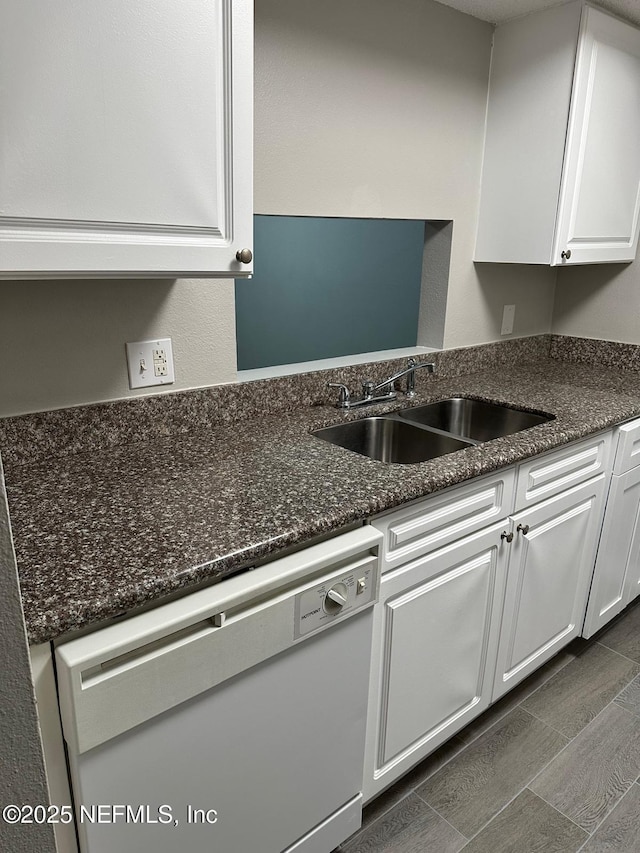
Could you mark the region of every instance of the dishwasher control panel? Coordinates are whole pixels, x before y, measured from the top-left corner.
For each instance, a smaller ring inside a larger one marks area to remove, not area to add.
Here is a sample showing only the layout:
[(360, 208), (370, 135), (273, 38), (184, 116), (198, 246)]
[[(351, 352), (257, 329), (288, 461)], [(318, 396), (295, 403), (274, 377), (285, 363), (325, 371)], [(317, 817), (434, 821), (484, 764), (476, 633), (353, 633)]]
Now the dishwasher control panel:
[(376, 600), (378, 583), (377, 558), (372, 556), (346, 568), (341, 572), (332, 575), (295, 595), (295, 611), (294, 638), (298, 639), (339, 619), (352, 614), (368, 606)]

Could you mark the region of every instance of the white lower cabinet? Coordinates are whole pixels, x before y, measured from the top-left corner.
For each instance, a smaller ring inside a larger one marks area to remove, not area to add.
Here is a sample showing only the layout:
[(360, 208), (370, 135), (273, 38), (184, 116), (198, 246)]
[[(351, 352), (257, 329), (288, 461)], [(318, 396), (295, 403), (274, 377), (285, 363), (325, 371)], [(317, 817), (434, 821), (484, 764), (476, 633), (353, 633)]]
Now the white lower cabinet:
[(429, 554), (384, 575), (374, 625), (374, 647), (364, 790), (365, 801), (370, 799), (490, 705), (505, 580), (506, 548), (501, 536), (505, 525), (495, 524), (488, 528)]
[(510, 529), (513, 539), (510, 545), (508, 575), (493, 698), (497, 699), (550, 658), (572, 639), (580, 634), (591, 580), (601, 524), (607, 478), (605, 473), (512, 516)]
[(640, 594), (640, 468), (639, 462), (640, 432), (640, 421), (637, 420), (616, 429), (616, 453), (604, 520), (586, 616), (582, 635), (588, 638), (605, 625)]
[[(611, 432), (606, 432), (542, 455), (375, 518), (370, 522), (385, 534), (380, 600), (375, 607), (373, 649), (363, 790), (366, 801), (372, 799), (581, 633), (588, 598), (610, 475)], [(634, 575), (635, 590), (640, 591), (640, 565)], [(640, 535), (634, 538), (636, 554), (640, 551)]]

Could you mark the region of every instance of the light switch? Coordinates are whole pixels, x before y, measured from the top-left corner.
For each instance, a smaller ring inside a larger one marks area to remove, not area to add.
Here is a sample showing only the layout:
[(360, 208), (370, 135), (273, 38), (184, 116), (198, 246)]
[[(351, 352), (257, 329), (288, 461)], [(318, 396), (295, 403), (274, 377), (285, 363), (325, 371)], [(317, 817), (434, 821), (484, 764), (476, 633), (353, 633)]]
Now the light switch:
[(126, 343), (129, 383), (131, 389), (150, 386), (171, 384), (175, 381), (171, 338)]

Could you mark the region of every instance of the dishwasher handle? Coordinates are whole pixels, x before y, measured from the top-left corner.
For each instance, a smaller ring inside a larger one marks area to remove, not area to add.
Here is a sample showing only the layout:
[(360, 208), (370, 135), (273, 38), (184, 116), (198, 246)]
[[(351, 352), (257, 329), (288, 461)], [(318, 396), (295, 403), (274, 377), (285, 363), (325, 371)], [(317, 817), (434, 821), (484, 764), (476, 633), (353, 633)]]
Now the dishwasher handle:
[(282, 558), (267, 565), (64, 644), (56, 649), (61, 714), (65, 739), (76, 753), (84, 752), (201, 693), (305, 639), (306, 633), (321, 630), (333, 621), (349, 618), (349, 612), (330, 620), (306, 599), (323, 595), (324, 585), (341, 580), (351, 572), (354, 577), (369, 571), (368, 595), (362, 597), (362, 605), (370, 607), (378, 597), (381, 533), (370, 526), (360, 528)]

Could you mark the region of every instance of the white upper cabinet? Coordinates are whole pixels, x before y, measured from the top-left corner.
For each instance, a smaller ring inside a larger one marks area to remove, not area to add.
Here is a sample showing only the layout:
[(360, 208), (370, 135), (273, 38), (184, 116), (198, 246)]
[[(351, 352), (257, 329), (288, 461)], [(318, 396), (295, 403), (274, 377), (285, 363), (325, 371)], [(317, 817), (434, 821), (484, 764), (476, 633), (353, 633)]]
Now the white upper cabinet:
[(640, 203), (640, 30), (579, 1), (514, 20), (497, 28), (493, 47), (478, 232), (475, 261), (562, 265), (630, 261), (635, 258), (638, 238)]
[(150, 0), (88, 3), (83, 0), (1, 0), (0, 43), (0, 277), (9, 278), (248, 275), (252, 265), (236, 259), (236, 253), (252, 247), (252, 141), (253, 3), (249, 0)]

